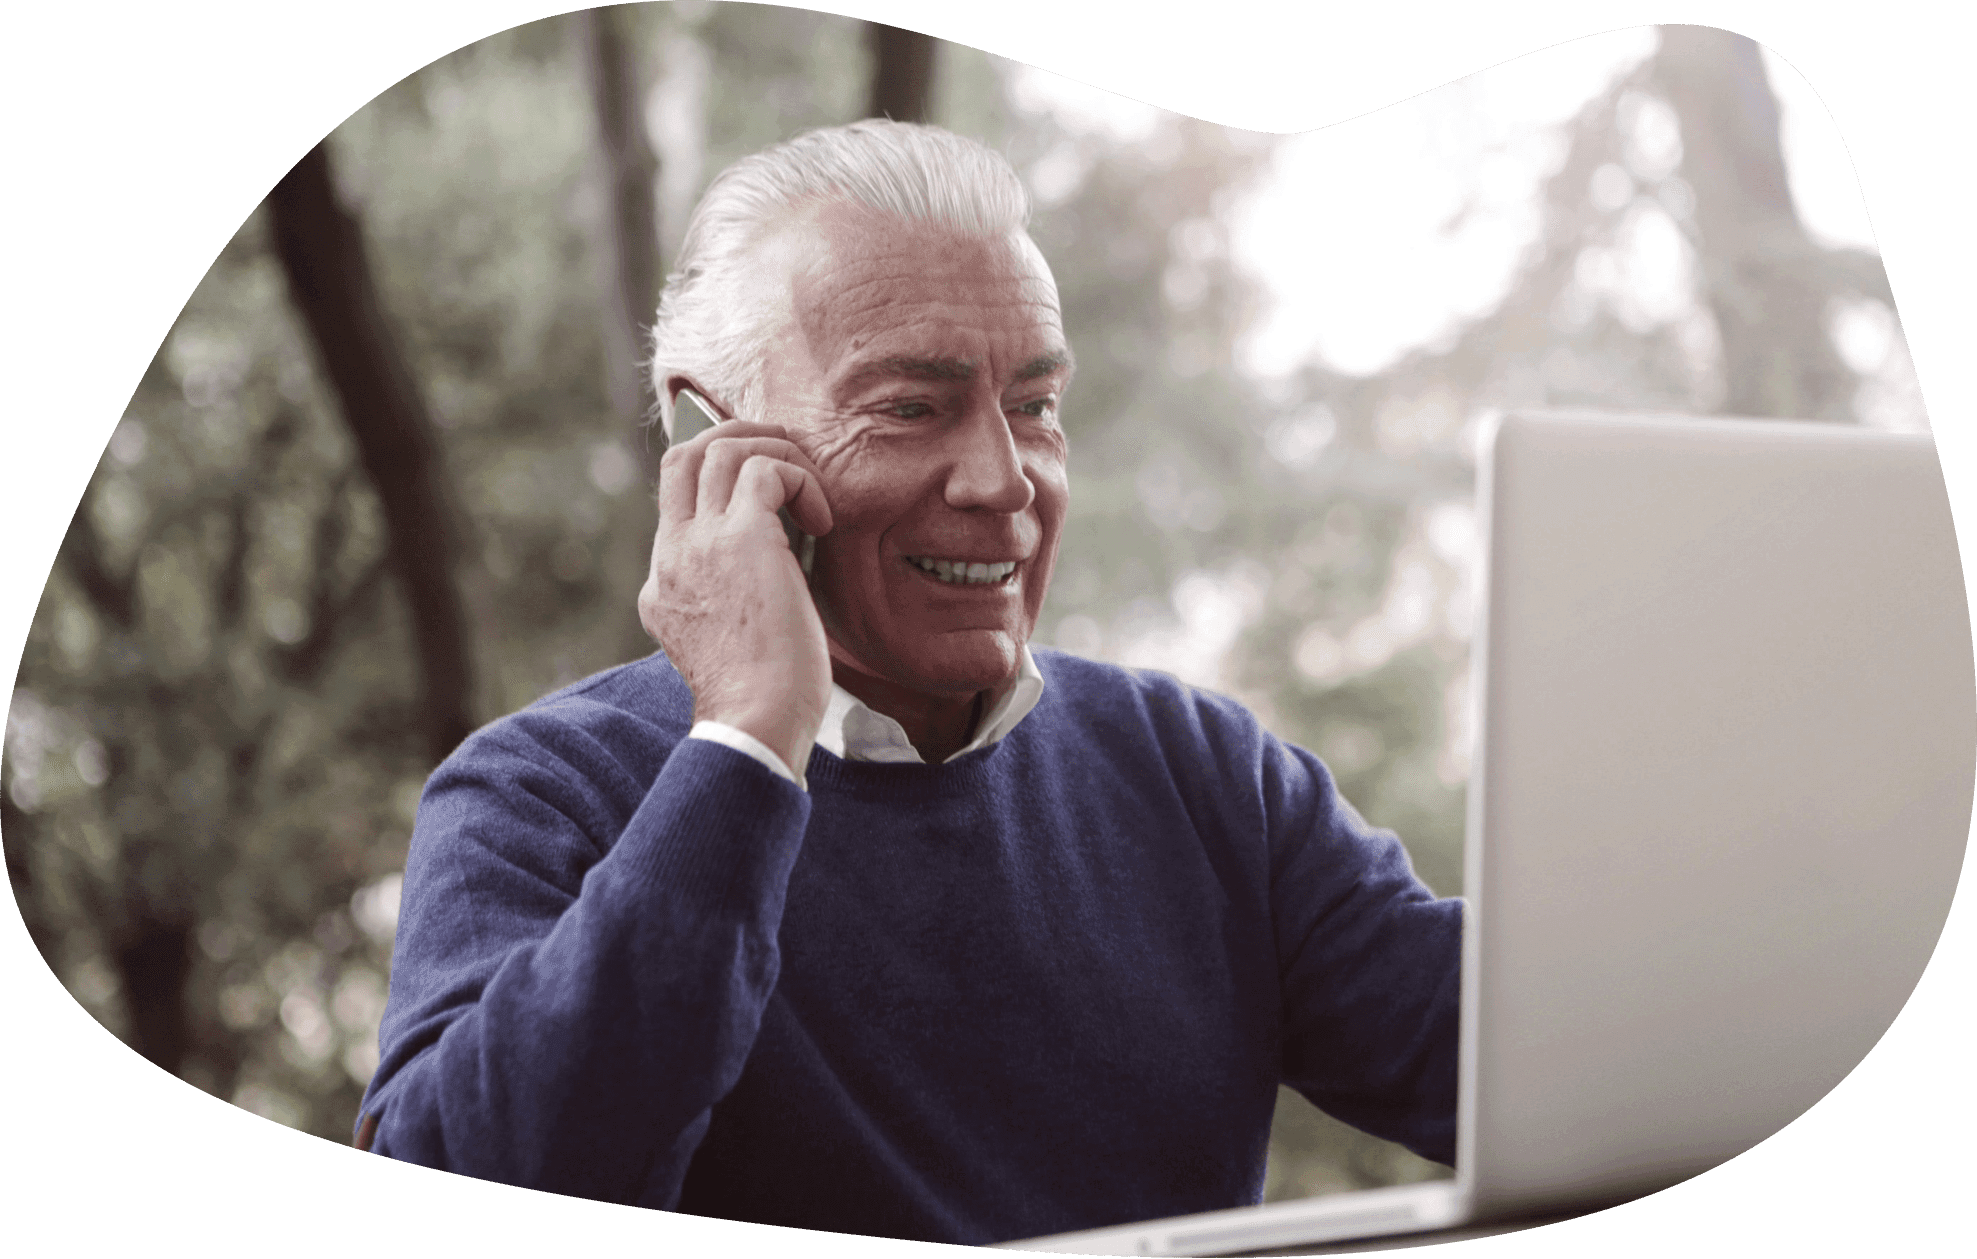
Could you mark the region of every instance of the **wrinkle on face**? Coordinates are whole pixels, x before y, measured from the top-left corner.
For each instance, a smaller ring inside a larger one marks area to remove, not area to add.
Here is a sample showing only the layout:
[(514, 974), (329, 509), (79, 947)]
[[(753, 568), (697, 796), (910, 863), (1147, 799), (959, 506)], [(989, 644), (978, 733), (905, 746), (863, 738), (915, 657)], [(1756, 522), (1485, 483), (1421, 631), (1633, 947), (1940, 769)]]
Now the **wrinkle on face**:
[[(1068, 499), (1064, 436), (1054, 417), (1027, 411), (1061, 395), (1071, 369), (1049, 270), (1026, 235), (982, 240), (837, 203), (808, 209), (786, 224), (775, 247), (787, 266), (763, 377), (767, 420), (782, 424), (817, 467), (837, 525), (817, 543), (812, 587), (838, 660), (926, 692), (968, 694), (1013, 677), (1047, 588)], [(964, 598), (910, 568), (908, 555), (936, 558), (1021, 558), (1008, 599)]]
[(839, 473), (863, 460), (870, 460), (882, 437), (873, 426), (847, 422), (833, 425), (820, 425), (806, 431), (805, 451), (820, 471), (828, 474)]

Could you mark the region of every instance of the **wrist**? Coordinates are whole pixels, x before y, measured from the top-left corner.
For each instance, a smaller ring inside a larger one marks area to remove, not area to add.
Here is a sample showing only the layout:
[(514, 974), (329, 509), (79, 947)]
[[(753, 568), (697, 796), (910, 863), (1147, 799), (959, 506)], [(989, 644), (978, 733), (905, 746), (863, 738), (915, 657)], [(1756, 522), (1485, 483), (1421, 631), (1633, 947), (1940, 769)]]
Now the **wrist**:
[(750, 758), (772, 773), (807, 792), (807, 777), (802, 766), (790, 766), (782, 756), (743, 731), (712, 721), (696, 721), (687, 734), (690, 740), (706, 740), (723, 745)]
[(798, 782), (802, 781), (821, 721), (805, 722), (801, 716), (788, 711), (738, 710), (704, 710), (696, 708), (694, 722), (715, 722), (746, 734), (781, 759)]

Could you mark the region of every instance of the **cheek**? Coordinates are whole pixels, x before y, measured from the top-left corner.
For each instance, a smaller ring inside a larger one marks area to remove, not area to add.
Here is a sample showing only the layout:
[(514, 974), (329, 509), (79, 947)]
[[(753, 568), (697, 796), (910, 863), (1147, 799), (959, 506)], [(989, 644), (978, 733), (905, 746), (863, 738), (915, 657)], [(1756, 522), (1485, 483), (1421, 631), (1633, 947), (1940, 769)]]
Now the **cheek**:
[(819, 473), (824, 493), (833, 515), (833, 539), (847, 539), (882, 522), (891, 510), (900, 478), (893, 474), (896, 463), (868, 431), (839, 430), (826, 437), (812, 437), (800, 443)]
[(1025, 461), (1025, 471), (1036, 492), (1034, 509), (1044, 529), (1047, 540), (1055, 540), (1068, 513), (1069, 489), (1067, 472), (1063, 459), (1052, 457)]
[(826, 474), (825, 492), (833, 514), (833, 537), (843, 546), (869, 542), (899, 519), (907, 501), (899, 494), (897, 485), (885, 479), (867, 475), (832, 477)]
[(939, 502), (947, 463), (938, 445), (868, 427), (804, 445), (821, 477), (834, 520), (834, 533), (842, 529), (847, 540), (883, 532)]
[(1028, 613), (1033, 622), (1041, 610), (1054, 569), (1064, 524), (1068, 514), (1069, 493), (1067, 477), (1062, 462), (1047, 461), (1027, 467), (1037, 494), (1033, 507), (1042, 530), (1036, 579), (1026, 591), (1024, 601)]

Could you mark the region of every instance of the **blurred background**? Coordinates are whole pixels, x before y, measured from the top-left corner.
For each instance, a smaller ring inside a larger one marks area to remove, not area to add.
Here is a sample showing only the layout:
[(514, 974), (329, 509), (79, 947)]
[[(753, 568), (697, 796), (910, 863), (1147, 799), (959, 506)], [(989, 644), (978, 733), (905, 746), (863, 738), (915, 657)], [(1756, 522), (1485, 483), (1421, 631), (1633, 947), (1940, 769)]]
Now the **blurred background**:
[[(729, 161), (801, 130), (875, 114), (937, 122), (1004, 150), (1036, 194), (1035, 237), (1056, 273), (1081, 372), (1067, 399), (1074, 509), (1038, 641), (1095, 657), (1164, 670), (1243, 699), (1278, 733), (1323, 755), (1363, 813), (1400, 834), (1431, 886), (1460, 894), (1476, 432), (1491, 409), (1532, 404), (1795, 418), (1928, 431), (1906, 350), (1844, 148), (1804, 81), (1746, 39), (1701, 27), (1644, 28), (1561, 45), (1321, 132), (1278, 138), (1204, 124), (914, 33), (792, 8), (691, 2), (624, 6), (535, 22), (466, 48), (412, 75), (347, 121), (279, 184), (215, 262), (146, 372), (77, 511), (36, 615), (7, 717), (0, 810), (8, 877), (33, 940), (70, 993), (102, 1024), (159, 1067), (266, 1118), (345, 1142), (375, 1059), (405, 847), (424, 775), (470, 729), (565, 683), (650, 651), (633, 608), (652, 533), (638, 356), (660, 283), (700, 189)], [(1332, 1121), (1285, 1092), (1272, 1139), (1268, 1196), (1278, 1198), (1442, 1176), (1444, 1170)]]

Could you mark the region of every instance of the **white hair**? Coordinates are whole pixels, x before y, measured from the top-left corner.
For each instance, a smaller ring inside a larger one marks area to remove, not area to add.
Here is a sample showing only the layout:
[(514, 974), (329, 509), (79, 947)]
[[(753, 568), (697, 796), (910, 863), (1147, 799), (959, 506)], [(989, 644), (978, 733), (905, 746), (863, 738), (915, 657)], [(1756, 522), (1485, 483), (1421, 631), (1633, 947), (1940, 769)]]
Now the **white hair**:
[(1031, 210), (1028, 195), (1007, 159), (989, 148), (938, 127), (874, 119), (812, 131), (739, 160), (714, 178), (691, 215), (677, 259), (663, 289), (651, 340), (650, 370), (660, 421), (670, 440), (675, 409), (667, 381), (682, 376), (693, 379), (736, 418), (758, 418), (761, 410), (761, 360), (767, 333), (759, 305), (744, 298), (744, 285), (756, 264), (752, 251), (767, 231), (800, 206), (837, 199), (977, 237), (999, 237), (1027, 230)]

